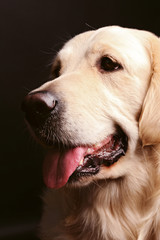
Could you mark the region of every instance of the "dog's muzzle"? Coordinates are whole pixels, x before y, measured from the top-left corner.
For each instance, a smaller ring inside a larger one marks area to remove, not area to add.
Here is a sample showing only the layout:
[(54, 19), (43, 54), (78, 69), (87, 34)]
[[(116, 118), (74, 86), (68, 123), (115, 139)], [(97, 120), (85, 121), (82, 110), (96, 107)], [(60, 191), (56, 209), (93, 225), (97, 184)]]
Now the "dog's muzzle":
[[(82, 177), (92, 176), (98, 173), (102, 167), (109, 167), (118, 161), (126, 153), (128, 145), (128, 139), (126, 135), (119, 126), (115, 127), (115, 132), (106, 136), (104, 140), (95, 144), (65, 144), (63, 142), (65, 131), (63, 127), (66, 123), (65, 119), (63, 115), (65, 111), (64, 103), (59, 96), (59, 98), (47, 91), (36, 91), (28, 94), (25, 98), (22, 104), (22, 109), (25, 113), (25, 117), (32, 131), (37, 138), (38, 141), (47, 147), (48, 153), (45, 158), (43, 166), (43, 173), (45, 184), (51, 188), (58, 188), (64, 186), (68, 182), (73, 182), (78, 181)], [(66, 135), (69, 143), (70, 139), (73, 135), (68, 136), (69, 131)]]

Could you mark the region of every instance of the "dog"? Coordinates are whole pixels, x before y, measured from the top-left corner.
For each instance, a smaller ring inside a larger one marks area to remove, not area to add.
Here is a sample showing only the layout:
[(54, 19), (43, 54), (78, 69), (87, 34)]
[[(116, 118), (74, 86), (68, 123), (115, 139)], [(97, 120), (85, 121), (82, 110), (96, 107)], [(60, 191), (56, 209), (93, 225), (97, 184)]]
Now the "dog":
[(79, 34), (67, 42), (54, 59), (52, 67), (52, 79), (28, 94), (23, 101), (22, 108), (26, 116), (26, 121), (34, 137), (45, 147), (47, 151), (43, 166), (44, 181), (47, 187), (44, 197), (44, 210), (40, 226), (40, 235), (42, 240), (147, 240), (160, 240), (160, 234), (160, 96), (160, 39), (152, 33), (141, 30), (124, 28), (117, 26), (110, 26)]

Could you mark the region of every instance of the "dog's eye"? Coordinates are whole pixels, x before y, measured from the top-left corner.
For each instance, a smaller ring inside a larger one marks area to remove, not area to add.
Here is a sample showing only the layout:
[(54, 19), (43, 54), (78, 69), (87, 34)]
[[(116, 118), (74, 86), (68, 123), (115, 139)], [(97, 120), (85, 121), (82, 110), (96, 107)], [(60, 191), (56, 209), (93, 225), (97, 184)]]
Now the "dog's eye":
[(110, 72), (117, 70), (122, 69), (122, 66), (116, 61), (110, 57), (106, 56), (105, 56), (101, 58), (100, 63), (100, 69), (105, 71)]
[(52, 72), (52, 77), (54, 78), (58, 78), (60, 75), (61, 65), (59, 61), (54, 68)]

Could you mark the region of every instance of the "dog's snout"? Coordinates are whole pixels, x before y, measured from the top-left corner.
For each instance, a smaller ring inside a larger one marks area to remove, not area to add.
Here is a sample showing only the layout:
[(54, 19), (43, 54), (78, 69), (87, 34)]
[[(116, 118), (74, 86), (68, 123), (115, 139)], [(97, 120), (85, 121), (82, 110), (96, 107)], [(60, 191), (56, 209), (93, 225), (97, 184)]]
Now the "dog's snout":
[(40, 91), (38, 92), (34, 92), (27, 95), (24, 100), (22, 104), (22, 111), (24, 111), (25, 112), (27, 121), (32, 125), (37, 126), (38, 126), (44, 122), (47, 117), (48, 119), (49, 114), (53, 111), (54, 111), (55, 107), (57, 104), (57, 100), (54, 95), (46, 91)]

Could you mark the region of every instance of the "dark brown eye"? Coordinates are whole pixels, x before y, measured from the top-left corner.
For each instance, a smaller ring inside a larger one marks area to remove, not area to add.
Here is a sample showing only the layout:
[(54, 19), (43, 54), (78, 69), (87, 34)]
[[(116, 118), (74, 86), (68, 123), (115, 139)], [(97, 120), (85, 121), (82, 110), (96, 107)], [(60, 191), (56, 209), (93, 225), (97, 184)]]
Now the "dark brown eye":
[(60, 72), (61, 66), (60, 62), (59, 62), (54, 70), (54, 74), (55, 78), (59, 77), (60, 76)]
[(111, 72), (117, 70), (122, 69), (122, 66), (116, 61), (110, 57), (105, 56), (101, 58), (100, 65), (100, 69), (105, 71), (107, 72)]
[(52, 80), (54, 77), (54, 79), (59, 77), (60, 76), (61, 64), (59, 60), (56, 64), (53, 64), (51, 75)]

